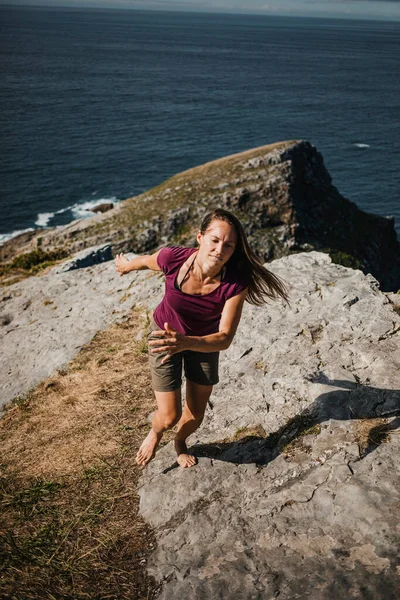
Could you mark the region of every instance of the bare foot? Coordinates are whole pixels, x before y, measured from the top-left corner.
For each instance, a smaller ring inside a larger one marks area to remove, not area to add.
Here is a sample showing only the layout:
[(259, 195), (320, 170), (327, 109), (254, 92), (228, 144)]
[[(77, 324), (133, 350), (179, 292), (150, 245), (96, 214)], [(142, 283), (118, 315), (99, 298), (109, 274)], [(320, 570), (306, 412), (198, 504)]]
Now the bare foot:
[(155, 455), (155, 451), (162, 437), (162, 433), (156, 433), (152, 428), (149, 433), (142, 443), (136, 456), (136, 461), (139, 466), (144, 467)]
[(177, 453), (178, 457), (177, 456), (177, 461), (181, 467), (185, 468), (194, 466), (197, 462), (195, 457), (188, 453), (188, 449), (185, 441), (175, 439), (174, 441), (175, 449)]

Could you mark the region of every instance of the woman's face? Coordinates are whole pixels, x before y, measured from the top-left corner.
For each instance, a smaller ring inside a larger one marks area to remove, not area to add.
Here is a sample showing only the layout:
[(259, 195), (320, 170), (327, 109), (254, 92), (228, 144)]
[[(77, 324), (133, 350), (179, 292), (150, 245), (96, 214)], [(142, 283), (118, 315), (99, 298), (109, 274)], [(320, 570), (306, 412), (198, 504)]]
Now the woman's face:
[(200, 246), (199, 252), (204, 260), (217, 266), (222, 267), (227, 262), (234, 252), (237, 244), (237, 235), (235, 229), (227, 222), (215, 219), (210, 224), (203, 235), (200, 231), (197, 236), (197, 240)]

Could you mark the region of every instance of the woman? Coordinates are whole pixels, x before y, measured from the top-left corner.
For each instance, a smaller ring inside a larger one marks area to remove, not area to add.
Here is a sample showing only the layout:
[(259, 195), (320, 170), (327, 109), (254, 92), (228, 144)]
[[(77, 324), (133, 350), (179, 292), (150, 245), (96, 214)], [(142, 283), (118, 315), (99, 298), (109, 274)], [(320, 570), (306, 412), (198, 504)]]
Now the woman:
[[(188, 451), (186, 440), (201, 424), (213, 387), (218, 381), (218, 362), (219, 352), (228, 348), (232, 342), (240, 320), (244, 301), (257, 305), (265, 303), (268, 298), (282, 298), (288, 302), (288, 294), (282, 281), (264, 267), (249, 246), (241, 223), (233, 214), (222, 209), (217, 209), (205, 217), (197, 236), (198, 248), (166, 247), (151, 255), (139, 256), (130, 261), (121, 254), (116, 257), (116, 268), (120, 275), (140, 269), (162, 270), (166, 277), (165, 296), (155, 310), (149, 334), (150, 360), (153, 387), (158, 407), (152, 418), (152, 429), (141, 445), (136, 458), (137, 464), (143, 467), (153, 458), (164, 431), (178, 424), (174, 441), (178, 463), (183, 467), (191, 467), (196, 464), (196, 459)], [(185, 371), (186, 381), (186, 401), (183, 411), (181, 405), (182, 363)]]

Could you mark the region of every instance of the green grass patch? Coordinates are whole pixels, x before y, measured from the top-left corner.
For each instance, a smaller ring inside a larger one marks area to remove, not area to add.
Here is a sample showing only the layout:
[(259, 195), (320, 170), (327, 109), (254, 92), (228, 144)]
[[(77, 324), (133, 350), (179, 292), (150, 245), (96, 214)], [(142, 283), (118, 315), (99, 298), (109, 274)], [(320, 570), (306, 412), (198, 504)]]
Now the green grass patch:
[(13, 490), (15, 491), (11, 494), (7, 493), (7, 479), (0, 480), (0, 489), (2, 493), (2, 502), (1, 502), (3, 510), (12, 507), (17, 508), (22, 511), (23, 515), (26, 517), (30, 515), (34, 511), (40, 511), (43, 504), (45, 502), (62, 487), (62, 484), (50, 481), (44, 481), (40, 479), (34, 482), (26, 488)]
[(349, 253), (335, 249), (329, 248), (324, 248), (319, 251), (328, 253), (331, 259), (335, 264), (339, 264), (345, 267), (356, 269), (361, 269), (361, 262), (354, 256)]
[(63, 259), (68, 255), (66, 250), (61, 249), (53, 251), (47, 252), (44, 251), (39, 248), (27, 253), (17, 256), (11, 263), (11, 268), (22, 269), (27, 271), (44, 268), (46, 266), (58, 260)]
[(26, 480), (4, 475), (0, 481), (1, 532), (0, 537), (0, 596), (11, 599), (36, 600), (40, 598), (61, 598), (97, 600), (103, 598), (150, 600), (157, 597), (157, 588), (144, 572), (142, 561), (155, 542), (151, 533), (143, 523), (140, 535), (130, 524), (135, 523), (135, 510), (132, 505), (133, 492), (126, 484), (127, 471), (132, 469), (129, 449), (129, 459), (121, 454), (108, 465), (94, 465), (84, 470), (78, 476), (66, 477), (61, 481)]
[[(4, 263), (0, 265), (0, 277), (7, 277), (7, 281), (2, 283), (9, 285), (19, 280), (21, 276), (33, 275), (57, 263), (58, 261), (63, 260), (69, 256), (67, 249), (59, 249), (52, 251), (44, 251), (38, 248), (30, 252), (22, 254), (14, 258), (12, 262), (8, 263)], [(9, 279), (13, 277), (14, 275), (15, 279)]]

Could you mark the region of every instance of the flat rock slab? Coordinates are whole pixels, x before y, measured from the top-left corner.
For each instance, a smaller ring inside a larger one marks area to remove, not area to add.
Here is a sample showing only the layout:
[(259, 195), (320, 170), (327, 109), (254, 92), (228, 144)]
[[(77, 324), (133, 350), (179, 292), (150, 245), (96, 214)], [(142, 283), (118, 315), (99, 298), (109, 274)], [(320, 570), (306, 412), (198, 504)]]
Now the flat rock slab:
[(171, 443), (161, 449), (142, 475), (140, 513), (157, 530), (158, 544), (148, 563), (149, 572), (163, 584), (161, 600), (180, 598), (245, 600), (347, 598), (394, 599), (398, 590), (400, 568), (397, 555), (399, 540), (398, 516), (400, 504), (399, 481), (400, 360), (399, 317), (388, 297), (380, 292), (374, 278), (332, 263), (327, 255), (313, 252), (285, 257), (267, 266), (290, 284), (291, 308), (277, 301), (261, 308), (246, 306), (234, 343), (228, 351), (221, 354), (221, 383), (216, 386), (202, 426), (189, 440), (199, 465), (190, 469), (178, 468)]

